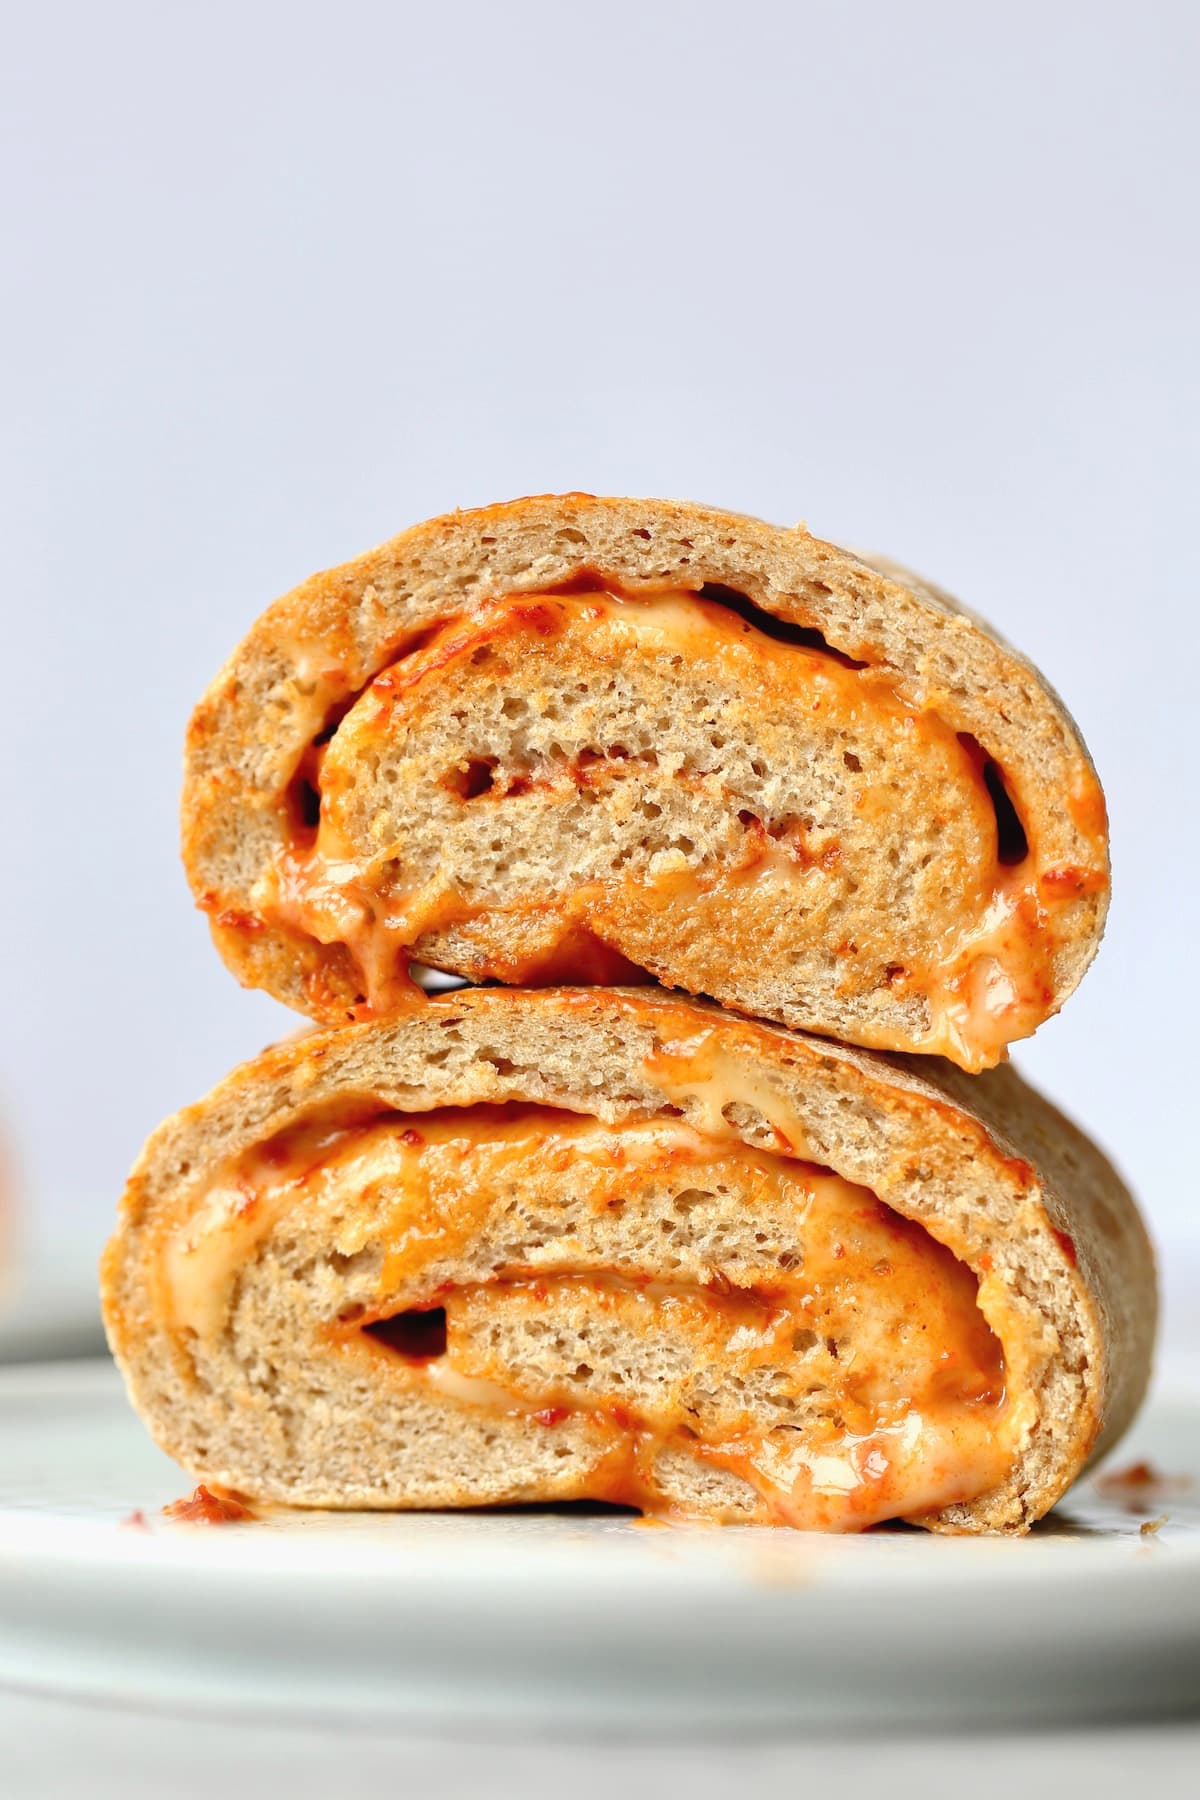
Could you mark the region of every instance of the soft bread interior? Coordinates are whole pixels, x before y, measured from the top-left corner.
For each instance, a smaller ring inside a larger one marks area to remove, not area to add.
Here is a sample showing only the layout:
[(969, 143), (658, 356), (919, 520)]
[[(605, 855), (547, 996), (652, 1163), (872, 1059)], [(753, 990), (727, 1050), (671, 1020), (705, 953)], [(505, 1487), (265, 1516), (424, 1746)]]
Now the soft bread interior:
[[(1120, 1429), (1145, 1377), (1145, 1332), (1120, 1355), (1107, 1302), (1110, 1259), (1122, 1256), (1144, 1308), (1154, 1297), (1144, 1240), (1125, 1190), (1096, 1164), (1078, 1175), (1086, 1200), (1066, 1206), (968, 1113), (885, 1064), (651, 995), (489, 992), (430, 1001), (396, 1022), (313, 1037), (262, 1058), (159, 1133), (131, 1182), (122, 1228), (106, 1256), (106, 1318), (136, 1401), (165, 1446), (195, 1472), (265, 1498), (334, 1505), (432, 1505), (589, 1495), (711, 1516), (849, 1528), (899, 1513), (949, 1529), (1022, 1529), (1060, 1494), (1102, 1435)], [(1025, 1090), (1009, 1104), (1014, 1133), (1039, 1104)]]
[(780, 643), (717, 603), (680, 595), (619, 603), (590, 594), (496, 607), (443, 630), (375, 681), (310, 760), (300, 781), (317, 799), (315, 828), (297, 818), (294, 853), (266, 875), (252, 896), (257, 912), (348, 948), (362, 977), (361, 1006), (383, 1014), (401, 997), (411, 956), (473, 977), (516, 981), (605, 974), (603, 951), (663, 979), (797, 1022), (820, 1012), (829, 1027), (887, 1044), (898, 1034), (968, 1061), (995, 1056), (1009, 1034), (1042, 1019), (1057, 942), (1049, 919), (1021, 907), (1037, 877), (1021, 833), (1013, 865), (1002, 860), (996, 813), (979, 753), (935, 717), (903, 706), (890, 686), (807, 644)]
[[(409, 960), (510, 982), (650, 976), (748, 1011), (876, 1047), (943, 1053), (967, 1069), (988, 1066), (1060, 1005), (1096, 948), (1109, 886), (1103, 802), (1084, 749), (1053, 697), (1013, 655), (914, 581), (905, 587), (801, 533), (786, 533), (694, 509), (575, 500), (526, 503), (435, 523), (278, 603), (195, 715), (186, 803), (188, 864), (220, 947), (238, 970), (327, 1022), (381, 1015), (403, 1001)], [(276, 670), (262, 715), (238, 722), (269, 658)], [(572, 522), (531, 555), (530, 535), (556, 511)], [(277, 752), (261, 767), (263, 718)], [(238, 802), (246, 778), (254, 785), (250, 812)]]
[[(248, 1395), (221, 1472), (235, 1487), (311, 1504), (433, 1504), (549, 1498), (605, 1498), (661, 1510), (702, 1508), (714, 1516), (846, 1529), (976, 1498), (1006, 1472), (1018, 1423), (1005, 1395), (1003, 1353), (979, 1310), (971, 1274), (925, 1232), (831, 1172), (660, 1116), (606, 1123), (543, 1107), (479, 1106), (335, 1125), (310, 1119), (221, 1171), (200, 1212), (164, 1222), (152, 1271), (168, 1317), (207, 1390)], [(535, 1451), (536, 1475), (505, 1439), (517, 1431)], [(259, 1371), (269, 1402), (254, 1404), (245, 1371)], [(413, 1458), (401, 1446), (434, 1435)]]

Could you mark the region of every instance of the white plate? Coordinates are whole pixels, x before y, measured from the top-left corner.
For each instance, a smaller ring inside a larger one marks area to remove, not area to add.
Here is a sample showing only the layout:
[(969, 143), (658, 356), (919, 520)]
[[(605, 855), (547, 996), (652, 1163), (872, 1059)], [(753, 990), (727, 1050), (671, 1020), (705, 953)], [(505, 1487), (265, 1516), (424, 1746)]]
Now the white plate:
[[(466, 1515), (290, 1515), (212, 1529), (169, 1524), (157, 1510), (188, 1485), (140, 1429), (107, 1363), (0, 1370), (0, 1681), (37, 1690), (190, 1707), (520, 1726), (621, 1724), (640, 1727), (1070, 1719), (1178, 1711), (1200, 1704), (1200, 1484), (1200, 1414), (1195, 1386), (1181, 1378), (1166, 1386), (1121, 1453), (1121, 1464), (1143, 1456), (1183, 1482), (1152, 1505), (1169, 1520), (1150, 1535), (1139, 1530), (1144, 1518), (1084, 1482), (1056, 1517), (1023, 1541), (936, 1538), (904, 1529), (836, 1539), (770, 1530), (646, 1526), (627, 1515), (557, 1509)], [(149, 1527), (121, 1523), (140, 1510)]]

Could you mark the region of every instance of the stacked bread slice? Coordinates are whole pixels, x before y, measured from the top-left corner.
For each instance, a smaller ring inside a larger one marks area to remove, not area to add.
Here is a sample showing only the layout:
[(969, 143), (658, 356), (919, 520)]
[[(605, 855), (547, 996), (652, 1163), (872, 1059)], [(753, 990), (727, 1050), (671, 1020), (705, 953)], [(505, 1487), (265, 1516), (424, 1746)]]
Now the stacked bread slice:
[[(1109, 890), (1104, 798), (1076, 727), (1035, 669), (939, 590), (809, 536), (696, 506), (567, 495), (446, 516), (305, 584), (266, 611), (198, 706), (189, 735), (183, 850), (194, 890), (228, 966), (323, 1028), (262, 1055), (156, 1131), (133, 1172), (103, 1270), (109, 1336), (136, 1405), (162, 1445), (194, 1473), (263, 1500), (338, 1507), (456, 1506), (567, 1498), (608, 1499), (684, 1516), (850, 1530), (896, 1516), (950, 1531), (1024, 1531), (1130, 1422), (1148, 1378), (1155, 1309), (1152, 1255), (1130, 1194), (1098, 1150), (1000, 1062), (1072, 993), (1100, 942)], [(414, 978), (420, 964), (479, 984), (431, 997)]]

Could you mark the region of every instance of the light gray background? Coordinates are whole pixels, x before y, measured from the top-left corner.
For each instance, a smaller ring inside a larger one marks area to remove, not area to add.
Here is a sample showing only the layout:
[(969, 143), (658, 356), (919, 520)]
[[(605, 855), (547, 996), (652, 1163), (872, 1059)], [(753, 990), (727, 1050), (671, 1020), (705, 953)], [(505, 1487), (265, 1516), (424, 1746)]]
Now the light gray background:
[(35, 1238), (98, 1245), (129, 1162), (149, 1126), (290, 1025), (281, 1008), (236, 988), (211, 949), (176, 862), (178, 755), (188, 709), (252, 618), (278, 591), (435, 511), (531, 491), (568, 488), (699, 497), (893, 553), (958, 592), (1033, 655), (1068, 698), (1095, 752), (1112, 805), (1117, 894), (1106, 946), (1079, 994), (1018, 1060), (1118, 1155), (1172, 1245), (1196, 1240), (1194, 1081), (1198, 981), (1196, 659), (1197, 8), (1186, 4), (569, 5), (29, 6), (10, 11), (4, 37), (3, 497), (5, 521), (1, 1101)]

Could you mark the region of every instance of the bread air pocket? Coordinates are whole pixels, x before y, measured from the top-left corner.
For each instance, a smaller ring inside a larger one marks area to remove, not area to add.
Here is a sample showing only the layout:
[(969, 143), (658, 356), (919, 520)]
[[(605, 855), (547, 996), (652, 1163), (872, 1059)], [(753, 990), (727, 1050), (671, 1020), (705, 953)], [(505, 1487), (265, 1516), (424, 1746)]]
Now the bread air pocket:
[(526, 501), (433, 521), (285, 596), (259, 621), (197, 709), (190, 733), (184, 811), (188, 873), (222, 954), (238, 974), (326, 1024), (386, 1015), (405, 1001), (413, 959), (468, 977), (518, 983), (657, 980), (759, 1016), (876, 1048), (941, 1053), (968, 1070), (991, 1065), (1060, 1006), (1092, 959), (1103, 925), (1109, 883), (1103, 799), (1085, 749), (1062, 706), (1030, 666), (956, 606), (909, 576), (879, 570), (806, 534), (688, 505), (570, 497)]
[(266, 1053), (157, 1130), (134, 1172), (104, 1265), (104, 1316), (134, 1403), (160, 1443), (194, 1475), (261, 1500), (336, 1507), (472, 1506), (588, 1497), (679, 1516), (852, 1531), (895, 1516), (945, 1531), (1023, 1531), (1056, 1501), (1089, 1458), (1116, 1441), (1145, 1388), (1155, 1313), (1150, 1254), (1130, 1196), (1101, 1155), (1007, 1069), (969, 1081), (940, 1062), (903, 1066), (645, 990), (484, 990), (408, 1005), (391, 1019), (306, 1037)]

